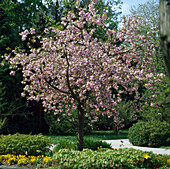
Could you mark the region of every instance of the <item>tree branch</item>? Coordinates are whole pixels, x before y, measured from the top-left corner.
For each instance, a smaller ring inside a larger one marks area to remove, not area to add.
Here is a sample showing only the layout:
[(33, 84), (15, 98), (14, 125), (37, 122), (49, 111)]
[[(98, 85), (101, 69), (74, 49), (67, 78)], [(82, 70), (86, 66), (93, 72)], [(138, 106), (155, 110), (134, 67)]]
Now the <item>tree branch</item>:
[(49, 82), (48, 82), (46, 78), (45, 79), (46, 83), (50, 85), (51, 87), (60, 92), (67, 94), (72, 94), (68, 92), (60, 89), (53, 85)]

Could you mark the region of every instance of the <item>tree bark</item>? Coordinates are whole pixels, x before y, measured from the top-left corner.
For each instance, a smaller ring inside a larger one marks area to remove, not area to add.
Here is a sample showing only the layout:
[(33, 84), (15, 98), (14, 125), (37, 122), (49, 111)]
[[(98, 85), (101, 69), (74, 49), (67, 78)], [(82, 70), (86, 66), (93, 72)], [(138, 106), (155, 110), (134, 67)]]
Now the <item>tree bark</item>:
[(165, 63), (169, 78), (170, 78), (170, 0), (160, 0), (160, 32), (161, 42), (161, 46), (164, 58)]
[(43, 129), (42, 128), (42, 102), (40, 101), (38, 102), (36, 102), (36, 111), (38, 115), (38, 132), (41, 133), (42, 133)]
[(84, 110), (81, 106), (81, 104), (79, 104), (78, 107), (78, 130), (77, 139), (77, 143), (76, 150), (82, 151), (83, 149), (83, 144), (84, 130)]

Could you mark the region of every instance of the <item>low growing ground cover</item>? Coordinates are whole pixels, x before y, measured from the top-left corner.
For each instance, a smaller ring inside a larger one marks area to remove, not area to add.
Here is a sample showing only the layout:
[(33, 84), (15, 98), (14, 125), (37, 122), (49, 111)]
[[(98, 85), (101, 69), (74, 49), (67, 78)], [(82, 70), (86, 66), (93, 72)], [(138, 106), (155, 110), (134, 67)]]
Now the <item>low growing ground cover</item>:
[(83, 168), (107, 169), (110, 168), (123, 168), (128, 169), (133, 168), (137, 169), (146, 168), (150, 169), (163, 168), (170, 167), (170, 156), (164, 155), (156, 155), (151, 152), (144, 152), (139, 150), (131, 149), (133, 148), (116, 149), (110, 148), (112, 149), (107, 149), (99, 148), (99, 149), (95, 151), (88, 149), (84, 149), (82, 152), (74, 150), (62, 149), (57, 152), (53, 155), (54, 165), (53, 163), (52, 169), (69, 168), (76, 168), (74, 169)]

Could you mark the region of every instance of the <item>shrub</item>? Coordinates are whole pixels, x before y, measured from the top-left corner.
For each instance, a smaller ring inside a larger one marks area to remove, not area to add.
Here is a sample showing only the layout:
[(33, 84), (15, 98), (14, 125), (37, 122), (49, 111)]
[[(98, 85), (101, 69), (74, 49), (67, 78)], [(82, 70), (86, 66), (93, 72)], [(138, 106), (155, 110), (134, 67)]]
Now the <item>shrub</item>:
[(144, 146), (155, 147), (159, 147), (163, 145), (167, 145), (170, 144), (170, 141), (168, 141), (169, 136), (170, 138), (170, 133), (168, 129), (169, 129), (169, 123), (168, 123), (164, 121), (164, 122), (152, 120), (153, 121), (143, 122), (145, 121), (140, 121), (134, 125), (130, 128), (129, 129), (128, 137), (130, 142), (134, 145), (137, 146)]
[[(123, 149), (114, 150), (108, 149), (102, 149), (99, 151), (94, 151), (89, 149), (85, 149), (81, 152), (79, 151), (64, 149), (62, 149), (57, 152), (53, 155), (53, 159), (55, 162), (54, 166), (52, 166), (52, 169), (69, 168), (67, 169), (72, 168), (76, 169), (81, 168), (94, 168), (98, 169), (119, 168), (131, 169), (133, 168), (138, 169), (145, 168), (150, 169), (156, 167), (154, 168), (159, 168), (163, 166), (162, 161), (159, 160), (156, 155), (155, 155), (151, 152), (144, 152), (140, 150), (136, 150), (131, 148), (125, 148)], [(167, 162), (163, 164), (165, 165), (166, 164)]]
[(7, 154), (20, 155), (18, 154), (25, 155), (44, 155), (49, 153), (50, 151), (51, 150), (47, 147), (50, 147), (50, 140), (46, 137), (40, 134), (38, 135), (28, 135), (22, 134), (16, 133), (18, 134), (10, 135), (1, 135), (0, 138), (0, 154)]
[(64, 141), (62, 140), (58, 142), (55, 147), (53, 151), (53, 152), (57, 152), (61, 149), (65, 148), (66, 149), (74, 149), (75, 151), (76, 147), (76, 142), (75, 141), (71, 141), (65, 140)]
[[(91, 139), (84, 139), (84, 148), (87, 148), (92, 150), (96, 150), (101, 147), (104, 148), (111, 148), (111, 145), (105, 142)], [(76, 141), (72, 141), (74, 140), (70, 141), (65, 139), (66, 140), (62, 140), (57, 143), (53, 151), (54, 152), (58, 152), (59, 150), (65, 148), (63, 149), (76, 150)]]
[(89, 139), (84, 139), (84, 148), (93, 149), (91, 150), (96, 150), (100, 147), (105, 148), (111, 148), (111, 144), (105, 143), (107, 142), (100, 141)]

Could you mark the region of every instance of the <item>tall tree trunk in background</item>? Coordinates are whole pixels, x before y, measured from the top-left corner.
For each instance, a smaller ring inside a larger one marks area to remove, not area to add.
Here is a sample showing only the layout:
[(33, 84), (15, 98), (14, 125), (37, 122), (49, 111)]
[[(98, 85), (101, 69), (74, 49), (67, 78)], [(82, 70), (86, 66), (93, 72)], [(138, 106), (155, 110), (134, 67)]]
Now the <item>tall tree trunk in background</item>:
[(42, 106), (42, 102), (40, 101), (36, 103), (36, 111), (38, 115), (38, 132), (41, 133), (43, 132), (42, 123), (42, 112), (43, 114), (42, 110), (43, 112)]
[(163, 53), (164, 59), (168, 74), (168, 75), (170, 79), (170, 0), (160, 0), (160, 32), (161, 42), (161, 46)]
[(83, 149), (83, 144), (84, 130), (84, 110), (81, 106), (81, 104), (79, 104), (78, 107), (78, 128), (77, 143), (76, 150), (82, 151)]
[(58, 0), (56, 0), (56, 4), (55, 9), (56, 13), (55, 14), (55, 21), (57, 24), (60, 20), (59, 13), (59, 4)]

